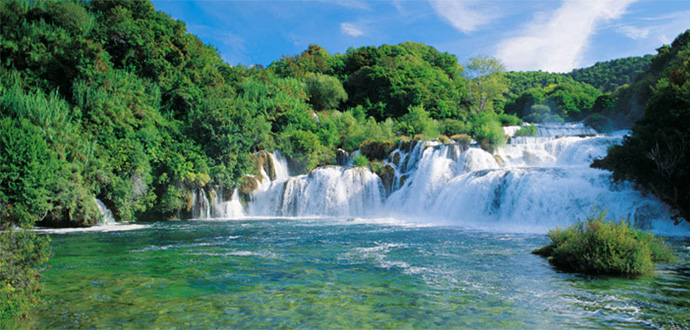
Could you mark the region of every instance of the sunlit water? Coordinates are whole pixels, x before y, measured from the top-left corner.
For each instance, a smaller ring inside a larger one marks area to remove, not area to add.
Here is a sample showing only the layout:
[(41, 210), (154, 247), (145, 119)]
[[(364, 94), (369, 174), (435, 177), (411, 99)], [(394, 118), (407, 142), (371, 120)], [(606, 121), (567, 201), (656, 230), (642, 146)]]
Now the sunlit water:
[(253, 328), (315, 329), (364, 328), (426, 329), (435, 328), (502, 329), (651, 328), (684, 329), (690, 324), (690, 242), (687, 238), (669, 240), (682, 260), (676, 265), (661, 265), (656, 274), (632, 278), (582, 276), (557, 272), (542, 258), (529, 253), (549, 241), (545, 235), (492, 233), (449, 227), (406, 225), (395, 221), (300, 219), (162, 222), (128, 231), (80, 232), (51, 236), (54, 256), (43, 275), (45, 303), (33, 318), (31, 328), (79, 328), (102, 329), (139, 328), (180, 329)]

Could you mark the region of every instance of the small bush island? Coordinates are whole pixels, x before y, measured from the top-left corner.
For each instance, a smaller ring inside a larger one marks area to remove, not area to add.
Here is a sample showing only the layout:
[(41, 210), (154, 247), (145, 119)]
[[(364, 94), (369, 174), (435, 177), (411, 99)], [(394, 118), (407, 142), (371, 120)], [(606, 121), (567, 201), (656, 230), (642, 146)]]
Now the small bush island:
[(607, 220), (605, 212), (601, 212), (597, 215), (588, 217), (586, 221), (581, 221), (568, 228), (551, 230), (548, 234), (553, 243), (532, 252), (548, 258), (549, 262), (557, 268), (565, 271), (592, 274), (605, 274), (634, 275), (652, 272), (657, 262), (670, 262), (674, 259), (672, 251), (668, 246), (664, 245), (663, 239), (650, 233), (634, 229), (625, 221), (615, 222)]

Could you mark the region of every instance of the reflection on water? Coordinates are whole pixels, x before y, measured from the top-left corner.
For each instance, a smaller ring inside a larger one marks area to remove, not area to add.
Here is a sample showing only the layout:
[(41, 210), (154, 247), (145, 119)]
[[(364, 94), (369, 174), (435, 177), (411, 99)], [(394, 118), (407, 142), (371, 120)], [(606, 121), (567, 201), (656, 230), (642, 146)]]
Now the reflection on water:
[(281, 219), (269, 220), (165, 222), (131, 231), (76, 233), (68, 235), (52, 235), (54, 256), (44, 274), (46, 303), (33, 318), (33, 328), (411, 328), (458, 328), (505, 329), (528, 328), (561, 329), (586, 328), (681, 328), (690, 324), (690, 240), (678, 239), (671, 241), (683, 261), (675, 265), (662, 265), (656, 274), (631, 279), (612, 277), (591, 277), (557, 272), (543, 259), (528, 253), (549, 240), (542, 235), (489, 233), (450, 227), (434, 227), (399, 224), (389, 219), (385, 221)]

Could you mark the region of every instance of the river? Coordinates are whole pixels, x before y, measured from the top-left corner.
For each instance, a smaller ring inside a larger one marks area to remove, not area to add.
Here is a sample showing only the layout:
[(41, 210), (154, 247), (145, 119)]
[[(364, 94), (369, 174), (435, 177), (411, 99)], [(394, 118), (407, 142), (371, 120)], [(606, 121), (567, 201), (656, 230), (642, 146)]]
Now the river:
[(568, 274), (554, 270), (546, 260), (529, 252), (549, 241), (543, 234), (510, 234), (405, 222), (389, 219), (246, 219), (226, 221), (177, 221), (152, 223), (134, 230), (52, 234), (53, 257), (48, 269), (43, 272), (45, 303), (33, 319), (32, 328), (151, 329), (285, 328), (316, 329), (364, 328), (427, 329), (509, 329), (656, 328), (681, 329), (690, 323), (690, 241), (686, 238), (669, 238), (681, 260), (680, 264), (660, 265), (655, 274), (630, 278)]

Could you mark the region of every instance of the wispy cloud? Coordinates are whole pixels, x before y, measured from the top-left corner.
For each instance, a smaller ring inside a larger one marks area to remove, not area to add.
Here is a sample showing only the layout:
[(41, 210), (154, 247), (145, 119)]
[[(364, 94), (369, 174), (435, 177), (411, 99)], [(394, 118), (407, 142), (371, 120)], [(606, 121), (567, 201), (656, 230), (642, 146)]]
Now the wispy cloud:
[(340, 28), (342, 33), (353, 37), (358, 37), (364, 35), (364, 32), (363, 27), (355, 23), (347, 22), (343, 22), (345, 23), (341, 23)]
[(437, 15), (441, 17), (449, 23), (455, 28), (466, 34), (475, 31), (480, 27), (489, 23), (499, 17), (496, 11), (488, 7), (486, 1), (470, 0), (457, 0), (453, 1), (447, 0), (428, 0)]
[(520, 36), (502, 41), (499, 45), (496, 56), (501, 59), (509, 70), (542, 70), (554, 72), (566, 72), (579, 67), (591, 36), (596, 32), (597, 26), (604, 22), (621, 17), (628, 6), (638, 0), (564, 0), (561, 6), (552, 13), (541, 13), (535, 16), (535, 22), (528, 25), (523, 31)]
[(689, 28), (687, 17), (690, 17), (690, 11), (682, 11), (673, 13), (660, 15), (655, 17), (646, 17), (641, 19), (637, 22), (616, 27), (616, 31), (633, 40), (639, 40), (652, 39), (652, 42), (670, 43), (675, 36)]
[(616, 28), (616, 31), (626, 36), (631, 39), (636, 40), (638, 40), (643, 39), (648, 37), (650, 33), (650, 29), (648, 28), (639, 28), (632, 26), (623, 26)]

